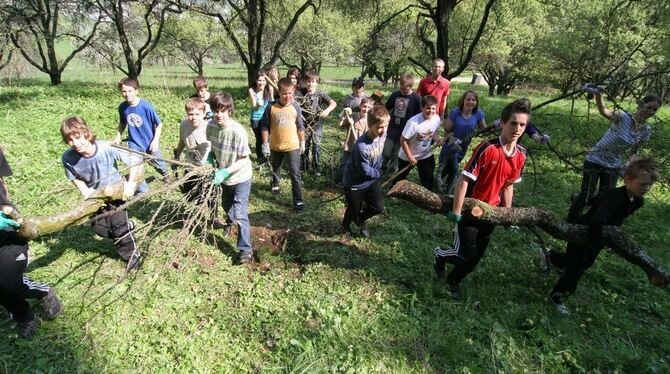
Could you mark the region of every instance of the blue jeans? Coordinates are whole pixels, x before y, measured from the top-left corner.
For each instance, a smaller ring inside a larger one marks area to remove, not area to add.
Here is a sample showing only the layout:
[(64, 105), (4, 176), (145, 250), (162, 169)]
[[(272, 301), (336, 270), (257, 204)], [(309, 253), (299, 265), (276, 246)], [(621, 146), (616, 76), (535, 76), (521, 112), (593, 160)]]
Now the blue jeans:
[[(312, 130), (305, 128), (306, 135), (305, 138), (305, 151), (301, 156), (301, 170), (305, 171), (310, 170), (317, 172), (321, 172), (320, 153), (320, 148), (323, 131), (323, 124), (314, 124)], [(309, 159), (310, 151), (311, 149), (312, 156), (311, 163)]]
[(248, 216), (248, 203), (251, 187), (251, 180), (250, 180), (233, 185), (222, 185), (222, 204), (227, 216), (227, 221), (229, 224), (236, 223), (238, 226), (238, 234), (237, 247), (242, 252), (251, 252), (252, 250), (250, 235), (250, 224)]
[[(164, 158), (161, 151), (160, 144), (156, 152), (152, 153), (147, 149), (143, 149), (143, 148), (133, 143), (129, 142), (128, 144), (128, 148), (141, 152), (148, 153), (156, 157), (160, 158), (161, 160), (150, 159), (149, 162), (163, 177), (169, 175), (167, 163), (162, 160)], [(148, 185), (144, 179), (138, 186), (138, 192), (143, 193), (147, 192), (149, 189)]]

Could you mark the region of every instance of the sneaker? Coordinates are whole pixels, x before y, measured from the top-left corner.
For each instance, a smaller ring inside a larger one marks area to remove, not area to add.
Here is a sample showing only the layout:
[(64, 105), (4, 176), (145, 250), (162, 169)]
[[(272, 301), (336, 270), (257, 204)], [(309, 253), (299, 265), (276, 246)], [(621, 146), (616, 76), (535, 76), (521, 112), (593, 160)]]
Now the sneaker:
[(461, 295), (460, 296), (460, 291), (459, 284), (456, 283), (456, 284), (447, 283), (447, 287), (448, 291), (450, 294), (451, 298), (456, 299), (460, 299)]
[(340, 226), (339, 225), (337, 232), (342, 235), (346, 237), (344, 238), (351, 239), (353, 236), (353, 232), (352, 232), (350, 227)]
[(568, 307), (563, 303), (554, 303), (554, 305), (556, 309), (561, 315), (566, 316), (570, 315), (570, 311)]
[(439, 246), (434, 249), (435, 260), (434, 265), (434, 270), (438, 279), (444, 279), (445, 277), (446, 256), (440, 256), (439, 253), (446, 250)]
[(279, 186), (272, 186), (271, 191), (274, 194), (278, 194), (280, 193), (280, 189)]
[(16, 328), (19, 337), (27, 340), (31, 340), (41, 322), (35, 317), (33, 320), (25, 322), (17, 322)]
[(56, 318), (62, 311), (63, 307), (61, 302), (57, 296), (53, 287), (50, 287), (48, 294), (43, 298), (40, 301), (44, 313), (44, 317), (48, 320), (52, 320)]
[(135, 220), (133, 219), (129, 219), (128, 222), (129, 231), (134, 231), (134, 230), (136, 226), (137, 225)]
[(370, 234), (368, 230), (367, 222), (363, 221), (360, 225), (359, 231), (360, 235), (364, 238), (369, 238), (370, 236)]
[(294, 204), (294, 209), (298, 211), (304, 211), (305, 207), (305, 204), (302, 202), (298, 202)]
[(137, 252), (135, 252), (135, 253), (128, 261), (127, 267), (127, 271), (130, 271), (138, 269), (141, 265), (143, 259), (141, 255)]
[(320, 172), (316, 172), (313, 174), (317, 177), (320, 177), (321, 175), (321, 173)]
[(240, 264), (247, 264), (253, 262), (253, 255), (251, 251), (243, 251), (241, 252), (240, 253)]

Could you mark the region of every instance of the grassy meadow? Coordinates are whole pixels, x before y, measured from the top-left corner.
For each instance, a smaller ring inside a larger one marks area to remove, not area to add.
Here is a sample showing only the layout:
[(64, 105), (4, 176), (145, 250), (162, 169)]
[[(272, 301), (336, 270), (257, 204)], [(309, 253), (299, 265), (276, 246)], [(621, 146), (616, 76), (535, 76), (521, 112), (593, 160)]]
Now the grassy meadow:
[[(548, 301), (548, 293), (558, 277), (556, 271), (547, 276), (537, 266), (539, 243), (527, 230), (498, 228), (480, 265), (462, 284), (463, 299), (454, 301), (432, 272), (433, 247), (451, 242), (451, 226), (444, 217), (422, 211), (403, 201), (387, 198), (385, 212), (370, 223), (372, 238), (347, 240), (336, 233), (345, 206), (327, 171), (321, 178), (303, 174), (306, 212), (292, 211), (288, 176), (284, 172), (281, 195), (271, 195), (268, 171), (254, 174), (250, 206), (251, 225), (288, 233), (280, 246), (270, 236), (253, 238), (258, 262), (249, 266), (234, 265), (235, 240), (217, 232), (205, 236), (195, 235), (183, 246), (165, 240), (174, 229), (168, 229), (144, 248), (145, 261), (141, 269), (128, 275), (110, 240), (97, 238), (86, 224), (32, 241), (29, 277), (55, 286), (66, 309), (56, 321), (44, 321), (32, 342), (18, 340), (6, 313), (0, 311), (0, 372), (165, 373), (173, 372), (232, 373), (479, 373), (670, 372), (670, 299), (666, 290), (651, 287), (643, 272), (607, 250), (581, 280), (577, 294), (567, 301), (573, 315), (562, 317)], [(122, 99), (115, 86), (121, 75), (80, 66), (65, 72), (62, 86), (50, 87), (47, 76), (3, 77), (0, 90), (1, 142), (15, 175), (6, 179), (12, 199), (24, 216), (42, 216), (66, 211), (82, 200), (63, 172), (59, 158), (66, 149), (58, 131), (61, 119), (74, 115), (85, 117), (100, 139), (112, 139), (118, 122), (117, 108)], [(531, 154), (522, 183), (515, 188), (515, 205), (542, 207), (562, 216), (567, 212), (569, 196), (579, 188), (580, 175), (545, 146), (523, 139)], [(609, 124), (583, 99), (561, 101), (541, 109), (532, 117), (538, 127), (551, 135), (552, 146), (580, 167), (586, 150), (603, 134)], [(193, 74), (184, 67), (149, 67), (141, 75), (140, 96), (152, 103), (163, 120), (162, 151), (168, 156), (176, 144), (184, 100), (191, 95)], [(624, 224), (625, 230), (661, 263), (670, 267), (670, 213), (666, 174), (647, 197), (645, 206)], [(249, 125), (245, 74), (239, 65), (215, 65), (206, 68), (212, 93), (222, 89), (235, 96), (235, 118), (245, 126)], [(344, 133), (335, 129), (335, 117), (328, 119), (325, 133), (324, 164), (337, 165)], [(645, 151), (663, 157), (669, 152), (670, 128), (658, 125)], [(140, 222), (148, 221), (161, 200), (180, 200), (177, 192), (131, 207), (130, 214)], [(486, 86), (477, 86), (489, 123), (511, 98), (485, 98)], [(351, 80), (359, 69), (328, 66), (322, 73), (322, 80)], [(339, 104), (350, 89), (348, 84), (321, 85)], [(517, 90), (513, 97), (526, 95), (539, 104), (553, 93)], [(470, 85), (455, 83), (450, 98), (450, 108)], [(543, 235), (550, 248), (562, 249), (566, 244)], [(659, 113), (657, 123), (667, 122), (670, 112), (666, 106)], [(380, 88), (387, 96), (392, 88), (369, 84), (368, 93)], [(419, 180), (414, 171), (409, 179)]]

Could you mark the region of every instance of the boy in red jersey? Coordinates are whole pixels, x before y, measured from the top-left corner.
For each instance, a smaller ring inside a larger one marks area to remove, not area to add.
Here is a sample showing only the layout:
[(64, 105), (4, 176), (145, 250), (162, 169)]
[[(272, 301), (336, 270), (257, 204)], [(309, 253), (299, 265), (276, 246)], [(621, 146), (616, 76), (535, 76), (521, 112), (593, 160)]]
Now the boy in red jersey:
[(486, 250), (495, 225), (485, 223), (461, 215), (465, 197), (475, 198), (494, 206), (512, 207), (513, 184), (521, 181), (521, 175), (527, 155), (526, 150), (517, 143), (530, 119), (531, 108), (530, 101), (526, 99), (519, 99), (507, 105), (502, 112), (502, 131), (499, 138), (486, 141), (478, 145), (457, 182), (452, 210), (446, 218), (456, 223), (454, 230), (454, 248), (435, 247), (435, 270), (439, 278), (443, 278), (446, 262), (455, 265), (446, 278), (447, 285), (453, 298), (459, 297), (459, 284), (466, 275), (473, 271)]

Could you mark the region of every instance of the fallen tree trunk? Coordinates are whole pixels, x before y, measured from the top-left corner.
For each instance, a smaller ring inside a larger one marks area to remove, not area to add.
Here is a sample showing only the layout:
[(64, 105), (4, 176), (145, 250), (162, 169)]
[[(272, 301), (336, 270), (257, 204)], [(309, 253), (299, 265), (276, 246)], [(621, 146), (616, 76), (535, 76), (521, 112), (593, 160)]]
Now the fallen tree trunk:
[[(579, 243), (588, 243), (587, 226), (571, 224), (564, 221), (551, 212), (537, 208), (506, 208), (494, 207), (476, 199), (466, 198), (463, 207), (463, 216), (483, 221), (491, 224), (507, 226), (511, 225), (532, 227), (537, 226), (556, 239)], [(617, 227), (613, 226), (606, 226), (603, 231), (603, 242), (624, 259), (641, 268), (646, 273), (649, 280), (655, 287), (666, 287), (670, 282), (670, 273), (666, 270), (652, 258), (636, 243)], [(453, 197), (448, 195), (439, 195), (409, 181), (403, 180), (394, 185), (388, 192), (388, 196), (395, 197), (408, 201), (419, 207), (434, 213), (446, 213), (452, 210)]]

